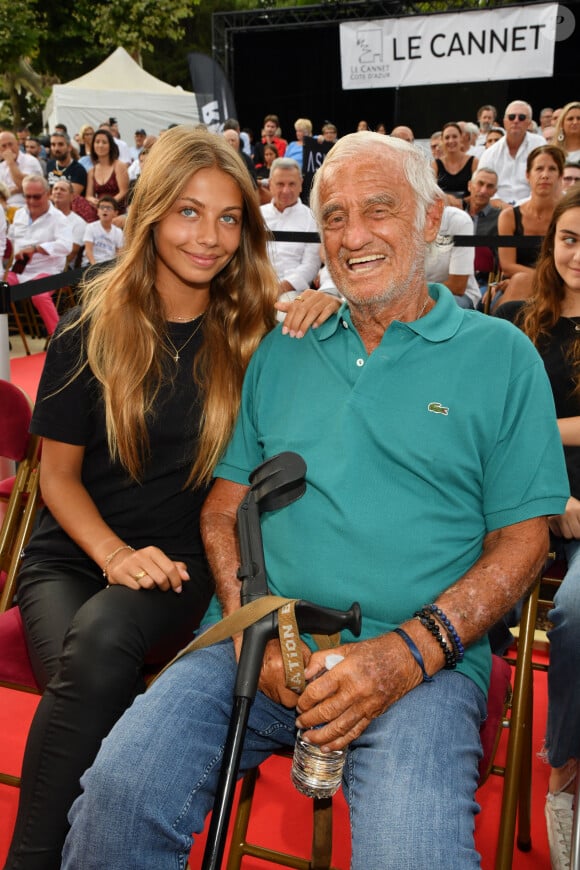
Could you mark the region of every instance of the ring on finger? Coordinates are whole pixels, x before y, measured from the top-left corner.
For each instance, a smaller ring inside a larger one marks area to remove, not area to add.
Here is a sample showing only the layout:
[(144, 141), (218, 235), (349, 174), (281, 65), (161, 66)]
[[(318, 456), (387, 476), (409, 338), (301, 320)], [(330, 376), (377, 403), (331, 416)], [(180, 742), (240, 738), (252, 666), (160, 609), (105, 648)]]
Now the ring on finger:
[(142, 570), (132, 576), (137, 581), (145, 577), (147, 573), (146, 571)]
[(303, 301), (303, 296), (300, 294), (295, 297), (295, 301), (299, 301), (299, 302)]

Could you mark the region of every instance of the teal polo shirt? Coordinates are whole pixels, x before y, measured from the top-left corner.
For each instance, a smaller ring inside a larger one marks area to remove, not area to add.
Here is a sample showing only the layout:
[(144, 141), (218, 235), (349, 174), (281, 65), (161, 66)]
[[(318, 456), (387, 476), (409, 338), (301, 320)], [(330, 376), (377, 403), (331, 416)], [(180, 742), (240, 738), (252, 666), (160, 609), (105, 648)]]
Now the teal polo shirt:
[[(363, 613), (362, 639), (392, 630), (458, 580), (479, 558), (486, 533), (539, 515), (560, 514), (566, 506), (568, 483), (550, 388), (541, 359), (528, 339), (512, 324), (459, 308), (447, 288), (433, 283), (428, 290), (437, 305), (416, 322), (392, 322), (379, 345), (369, 356), (345, 306), (332, 318), (298, 342), (276, 330), (265, 338), (248, 365), (236, 431), (214, 476), (245, 484), (252, 469), (269, 457), (288, 449), (301, 454), (307, 465), (307, 494), (287, 508), (262, 515), (262, 531), (270, 592), (310, 600), (329, 607), (345, 608), (358, 599)], [(487, 639), (471, 646), (458, 669), (471, 677), (486, 692), (490, 663)]]

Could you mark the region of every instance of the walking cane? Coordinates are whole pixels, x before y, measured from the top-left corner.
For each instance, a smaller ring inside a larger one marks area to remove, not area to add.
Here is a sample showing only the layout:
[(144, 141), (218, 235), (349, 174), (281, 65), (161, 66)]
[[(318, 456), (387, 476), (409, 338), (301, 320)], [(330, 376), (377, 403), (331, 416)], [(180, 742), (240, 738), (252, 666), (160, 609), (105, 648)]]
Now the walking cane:
[[(264, 651), (267, 643), (278, 635), (278, 614), (273, 612), (248, 627), (244, 632), (234, 691), (234, 702), (214, 804), (202, 866), (202, 870), (219, 870), (221, 864), (250, 709), (256, 695)], [(306, 490), (305, 476), (306, 468), (304, 460), (297, 453), (285, 452), (266, 460), (250, 474), (250, 488), (238, 509), (237, 516), (241, 563), (238, 575), (242, 582), (241, 599), (242, 605), (269, 594), (268, 590), (259, 517), (261, 513), (283, 508), (300, 498)], [(356, 636), (360, 635), (361, 617), (359, 603), (353, 603), (348, 611), (325, 608), (306, 601), (298, 601), (295, 606), (295, 613), (300, 632), (331, 634), (347, 628)]]

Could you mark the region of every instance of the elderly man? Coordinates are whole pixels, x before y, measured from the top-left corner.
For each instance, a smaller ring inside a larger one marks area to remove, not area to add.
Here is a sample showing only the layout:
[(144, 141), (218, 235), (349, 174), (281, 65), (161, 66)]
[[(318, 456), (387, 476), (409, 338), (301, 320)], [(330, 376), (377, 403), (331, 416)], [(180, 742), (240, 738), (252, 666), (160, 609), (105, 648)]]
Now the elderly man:
[(63, 178), (69, 181), (72, 185), (74, 194), (83, 196), (86, 190), (87, 176), (87, 171), (72, 155), (72, 149), (70, 137), (65, 133), (55, 132), (50, 135), (50, 150), (51, 158), (47, 165), (49, 185), (52, 187), (57, 180)]
[(527, 102), (516, 100), (507, 106), (503, 121), (506, 135), (485, 151), (485, 166), (496, 171), (498, 178), (497, 198), (506, 204), (513, 205), (529, 197), (530, 191), (526, 176), (526, 165), (528, 154), (536, 147), (546, 144), (544, 137), (528, 131), (529, 122), (532, 118), (532, 108)]
[[(278, 158), (273, 161), (270, 172), (269, 189), (272, 198), (270, 202), (260, 207), (266, 224), (270, 230), (305, 232), (317, 232), (316, 223), (310, 209), (299, 199), (302, 188), (302, 175), (298, 163), (291, 158)], [(269, 244), (269, 255), (280, 282), (280, 294), (290, 293), (297, 294), (308, 288), (320, 269), (319, 243), (276, 241)]]
[[(41, 175), (28, 175), (23, 179), (22, 186), (26, 206), (17, 211), (9, 231), (14, 253), (14, 264), (6, 279), (10, 285), (61, 273), (66, 269), (67, 256), (72, 250), (72, 231), (63, 214), (50, 202), (48, 181)], [(44, 323), (48, 335), (52, 334), (60, 318), (49, 291), (32, 296), (31, 300), (37, 309)]]
[[(426, 249), (436, 236), (442, 211), (441, 195), (425, 156), (407, 143), (366, 131), (341, 138), (316, 175), (312, 197), (331, 276), (348, 302), (326, 322), (297, 342), (277, 329), (263, 340), (248, 368), (237, 427), (203, 511), (202, 529), (222, 609), (226, 615), (240, 608), (235, 511), (248, 486), (248, 473), (265, 458), (292, 448), (304, 456), (308, 469), (306, 494), (288, 508), (270, 513), (262, 528), (271, 592), (343, 608), (358, 598), (364, 618), (359, 642), (346, 631), (336, 651), (345, 659), (321, 675), (326, 653), (304, 650), (310, 684), (298, 698), (284, 685), (278, 641), (268, 646), (244, 744), (241, 769), (258, 763), (279, 747), (293, 745), (298, 725), (311, 742), (330, 750), (349, 747), (343, 783), (350, 807), (353, 870), (396, 870), (431, 867), (464, 870), (480, 867), (473, 839), (480, 724), (485, 713), (490, 657), (486, 631), (529, 587), (548, 551), (547, 517), (566, 506), (567, 484), (551, 396), (542, 362), (530, 343), (509, 325), (458, 308), (446, 287), (426, 284), (423, 266)], [(234, 643), (228, 642), (184, 656), (139, 698), (111, 732), (84, 781), (85, 792), (74, 805), (62, 868), (162, 870), (182, 865), (212, 803), (231, 708), (236, 662)]]
[(72, 210), (72, 204), (74, 197), (73, 184), (64, 177), (54, 183), (52, 188), (51, 199), (56, 208), (62, 212), (66, 219), (71, 229), (72, 237), (72, 248), (67, 258), (68, 265), (74, 264), (78, 258), (80, 249), (84, 246), (84, 234), (87, 226), (87, 222), (82, 217)]
[(0, 181), (6, 185), (10, 193), (7, 205), (19, 207), (24, 205), (25, 201), (22, 192), (22, 181), (27, 174), (36, 174), (43, 175), (42, 167), (36, 157), (21, 151), (16, 136), (8, 131), (1, 131), (0, 136)]
[(390, 136), (401, 139), (410, 143), (414, 143), (414, 134), (411, 128), (403, 125), (399, 125), (392, 130)]
[[(472, 218), (474, 235), (487, 235), (492, 236), (498, 234), (497, 225), (501, 209), (492, 205), (491, 201), (497, 194), (497, 176), (494, 170), (482, 166), (477, 169), (468, 183), (469, 196), (463, 200), (463, 208)], [(487, 286), (490, 272), (496, 271), (497, 263), (497, 249), (485, 246), (475, 246), (475, 277), (481, 291)]]

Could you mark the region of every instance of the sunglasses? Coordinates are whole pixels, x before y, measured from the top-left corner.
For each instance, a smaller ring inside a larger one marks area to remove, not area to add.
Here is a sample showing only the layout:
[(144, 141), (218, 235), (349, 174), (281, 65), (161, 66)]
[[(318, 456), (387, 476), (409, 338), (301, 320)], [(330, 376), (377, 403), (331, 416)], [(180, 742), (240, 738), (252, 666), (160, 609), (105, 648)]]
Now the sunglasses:
[(528, 119), (528, 115), (521, 113), (515, 114), (517, 113), (511, 113), (506, 116), (507, 117), (509, 121), (513, 121), (517, 119), (522, 122)]
[(23, 195), (25, 200), (31, 200), (38, 201), (42, 199), (46, 194), (44, 193), (40, 193), (38, 194), (25, 194)]

